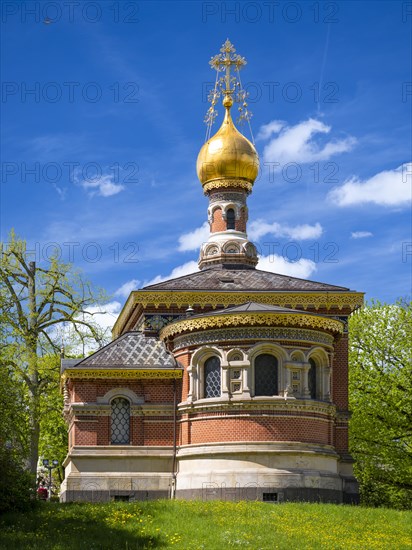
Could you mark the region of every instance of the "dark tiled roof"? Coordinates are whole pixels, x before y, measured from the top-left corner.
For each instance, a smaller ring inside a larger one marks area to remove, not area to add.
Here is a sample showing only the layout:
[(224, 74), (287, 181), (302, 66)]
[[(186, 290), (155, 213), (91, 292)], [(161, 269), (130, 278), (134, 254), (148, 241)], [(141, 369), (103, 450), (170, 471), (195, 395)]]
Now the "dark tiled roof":
[(217, 267), (203, 270), (198, 272), (144, 287), (142, 290), (154, 291), (169, 290), (189, 290), (238, 291), (336, 291), (349, 292), (348, 288), (293, 277), (254, 269), (228, 269)]
[(250, 301), (242, 304), (212, 311), (192, 316), (193, 317), (201, 317), (221, 315), (226, 315), (242, 313), (279, 313), (292, 314), (309, 315), (318, 316), (316, 314), (304, 311), (270, 305)]
[(296, 310), (272, 305), (268, 305), (251, 301), (246, 302), (246, 303), (235, 306), (225, 308), (206, 313), (205, 315), (209, 315), (239, 313), (247, 313), (245, 312), (254, 313), (254, 312), (261, 313), (296, 313), (303, 314), (302, 310)]
[(110, 368), (117, 367), (138, 369), (136, 368), (148, 369), (152, 368), (161, 369), (173, 369), (180, 368), (172, 356), (166, 349), (164, 343), (155, 338), (145, 336), (139, 332), (133, 331), (124, 334), (107, 345), (86, 358), (78, 360), (66, 359), (62, 359), (62, 372), (68, 368), (76, 368), (83, 369), (88, 367), (93, 368)]

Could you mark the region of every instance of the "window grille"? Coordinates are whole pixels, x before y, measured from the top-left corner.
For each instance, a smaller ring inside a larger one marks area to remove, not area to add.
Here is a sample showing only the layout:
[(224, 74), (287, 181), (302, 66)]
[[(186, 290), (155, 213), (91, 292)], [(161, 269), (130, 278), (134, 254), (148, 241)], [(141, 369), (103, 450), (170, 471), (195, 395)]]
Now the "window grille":
[(129, 444), (130, 434), (130, 404), (128, 400), (121, 397), (119, 397), (112, 400), (111, 405), (112, 409), (111, 414), (111, 444)]
[(263, 502), (277, 502), (278, 500), (278, 494), (276, 493), (263, 493)]
[(229, 230), (235, 230), (235, 214), (234, 209), (230, 208), (231, 209), (228, 209), (226, 214), (227, 228)]
[(220, 359), (217, 357), (211, 357), (205, 361), (204, 368), (204, 397), (207, 398), (215, 397), (219, 397), (221, 393), (221, 378)]
[(317, 369), (315, 361), (313, 359), (309, 359), (310, 367), (308, 373), (308, 384), (310, 395), (312, 399), (316, 399), (317, 395)]
[(255, 394), (255, 396), (270, 396), (278, 394), (278, 363), (277, 358), (269, 354), (261, 354), (256, 357), (254, 364)]

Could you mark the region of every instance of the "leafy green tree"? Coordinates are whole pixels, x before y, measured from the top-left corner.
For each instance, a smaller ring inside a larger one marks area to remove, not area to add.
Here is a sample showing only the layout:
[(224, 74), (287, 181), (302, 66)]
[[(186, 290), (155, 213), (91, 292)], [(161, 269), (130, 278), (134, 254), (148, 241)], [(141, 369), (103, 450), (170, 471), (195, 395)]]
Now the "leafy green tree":
[(56, 355), (50, 355), (43, 358), (40, 363), (40, 370), (42, 378), (49, 380), (40, 397), (40, 427), (39, 456), (50, 459), (57, 459), (59, 462), (59, 466), (51, 472), (58, 486), (63, 480), (63, 464), (68, 448), (68, 438), (67, 425), (63, 416), (63, 397), (60, 386), (60, 356)]
[(356, 461), (355, 472), (360, 483), (362, 502), (370, 505), (403, 508), (412, 507), (412, 497), (412, 304), (399, 300), (396, 304), (390, 305), (374, 302), (355, 313), (350, 320), (350, 406), (353, 413), (350, 426), (351, 442), (351, 451)]
[[(58, 379), (58, 365), (55, 361), (55, 377), (53, 382), (50, 368), (45, 368), (45, 356), (59, 353), (61, 345), (59, 329), (69, 326), (82, 342), (87, 341), (103, 342), (104, 336), (100, 328), (93, 320), (96, 305), (103, 303), (105, 298), (101, 291), (94, 291), (79, 273), (75, 272), (70, 264), (64, 264), (54, 259), (44, 265), (37, 265), (26, 252), (25, 242), (18, 239), (11, 232), (8, 244), (1, 246), (0, 273), (0, 316), (3, 328), (0, 332), (0, 363), (24, 389), (25, 397), (23, 411), (26, 416), (27, 456), (29, 470), (34, 477), (38, 466), (40, 434), (45, 405), (42, 401)], [(56, 407), (61, 405), (56, 402)]]
[[(33, 499), (33, 478), (25, 471), (27, 452), (28, 435), (27, 424), (27, 412), (25, 406), (26, 391), (24, 385), (13, 376), (13, 371), (0, 362), (0, 513), (11, 510), (24, 510), (31, 506)], [(0, 321), (0, 332), (4, 331), (4, 325)]]

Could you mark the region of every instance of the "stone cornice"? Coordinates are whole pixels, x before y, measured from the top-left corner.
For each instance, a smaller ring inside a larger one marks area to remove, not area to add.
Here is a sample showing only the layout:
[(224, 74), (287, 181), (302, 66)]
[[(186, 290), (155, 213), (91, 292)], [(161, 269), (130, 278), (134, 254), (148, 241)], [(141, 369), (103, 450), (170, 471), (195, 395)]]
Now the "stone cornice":
[(173, 322), (162, 329), (159, 336), (162, 339), (186, 332), (196, 331), (214, 328), (218, 328), (261, 325), (266, 327), (271, 326), (282, 326), (312, 328), (319, 329), (337, 334), (343, 334), (343, 322), (331, 318), (305, 314), (296, 313), (292, 314), (286, 313), (241, 313), (237, 314), (220, 314), (188, 318)]
[(233, 454), (238, 455), (242, 453), (253, 454), (267, 453), (282, 454), (287, 454), (322, 455), (333, 457), (337, 457), (337, 454), (333, 446), (313, 443), (287, 442), (288, 441), (276, 442), (251, 442), (246, 441), (242, 442), (210, 443), (184, 445), (178, 447), (177, 455), (180, 459), (184, 457), (191, 458), (197, 456), (224, 454), (223, 455)]
[(213, 400), (212, 399), (196, 401), (190, 404), (186, 403), (182, 403), (178, 405), (179, 416), (183, 414), (198, 414), (219, 413), (223, 412), (229, 414), (235, 411), (245, 412), (260, 411), (267, 411), (275, 413), (307, 413), (322, 414), (331, 417), (335, 417), (336, 413), (336, 407), (332, 403), (313, 400), (307, 400), (292, 398), (286, 400), (282, 397), (277, 397), (273, 398), (254, 398), (246, 400), (238, 400), (224, 401), (218, 398)]

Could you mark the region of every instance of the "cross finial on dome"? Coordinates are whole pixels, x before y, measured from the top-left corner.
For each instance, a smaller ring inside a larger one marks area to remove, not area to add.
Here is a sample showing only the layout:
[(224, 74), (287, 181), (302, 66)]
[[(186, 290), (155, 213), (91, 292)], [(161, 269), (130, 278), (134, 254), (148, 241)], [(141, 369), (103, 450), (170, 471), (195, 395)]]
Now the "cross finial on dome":
[[(217, 115), (215, 107), (220, 96), (223, 95), (223, 106), (229, 110), (235, 100), (238, 104), (239, 118), (239, 122), (250, 120), (252, 113), (248, 110), (247, 100), (247, 92), (242, 88), (239, 71), (247, 63), (245, 58), (235, 53), (237, 51), (228, 38), (220, 49), (220, 53), (212, 57), (209, 63), (213, 69), (217, 71), (215, 87), (210, 93), (208, 99), (211, 105), (207, 112), (205, 119), (208, 129), (206, 140), (210, 134), (211, 127)], [(219, 73), (225, 74), (219, 77)]]

